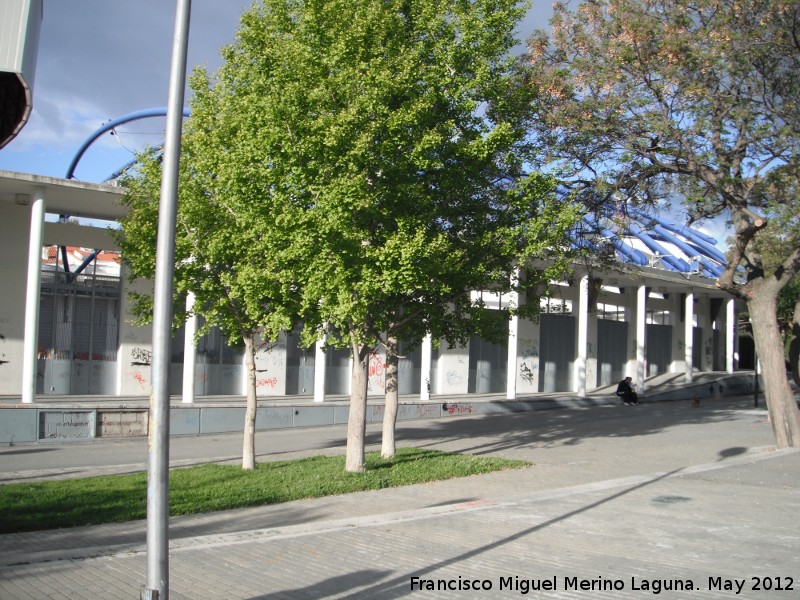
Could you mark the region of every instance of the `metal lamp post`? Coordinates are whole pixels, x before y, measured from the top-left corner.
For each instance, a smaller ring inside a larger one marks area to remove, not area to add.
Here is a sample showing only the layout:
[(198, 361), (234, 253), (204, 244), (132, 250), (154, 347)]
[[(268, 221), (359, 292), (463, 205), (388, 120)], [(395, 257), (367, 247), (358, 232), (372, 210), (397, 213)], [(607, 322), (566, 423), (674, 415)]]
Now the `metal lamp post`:
[(175, 243), (175, 229), (183, 110), (191, 0), (177, 0), (177, 7), (170, 76), (158, 229), (154, 299), (152, 385), (149, 410), (148, 433), (147, 536), (147, 570), (146, 585), (141, 588), (140, 600), (167, 600), (169, 595), (168, 549), (169, 487), (169, 371)]

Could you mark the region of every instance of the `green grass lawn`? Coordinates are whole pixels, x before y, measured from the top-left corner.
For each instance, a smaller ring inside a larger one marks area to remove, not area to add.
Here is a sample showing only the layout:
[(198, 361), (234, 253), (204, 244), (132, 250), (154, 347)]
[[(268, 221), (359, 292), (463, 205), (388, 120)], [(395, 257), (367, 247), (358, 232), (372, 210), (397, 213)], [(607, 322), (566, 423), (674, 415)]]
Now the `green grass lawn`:
[[(194, 467), (173, 469), (170, 473), (170, 515), (185, 515), (278, 503), (301, 499), (401, 486), (529, 466), (526, 462), (487, 457), (445, 453), (431, 450), (400, 449), (393, 459), (382, 459), (378, 453), (367, 453), (365, 473), (346, 473), (344, 456), (320, 456), (300, 460), (259, 463), (254, 471), (243, 471), (239, 465), (208, 464)], [(40, 530), (143, 519), (146, 515), (147, 473), (0, 485), (0, 533)]]

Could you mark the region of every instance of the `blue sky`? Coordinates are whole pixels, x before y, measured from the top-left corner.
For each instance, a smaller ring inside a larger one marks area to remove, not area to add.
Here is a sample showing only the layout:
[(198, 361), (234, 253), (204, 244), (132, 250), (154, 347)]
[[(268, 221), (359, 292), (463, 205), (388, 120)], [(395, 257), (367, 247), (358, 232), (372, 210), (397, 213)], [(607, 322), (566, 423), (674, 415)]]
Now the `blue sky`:
[[(44, 0), (44, 11), (34, 88), (34, 109), (29, 121), (15, 139), (0, 151), (0, 169), (65, 178), (69, 166), (82, 144), (103, 125), (130, 113), (166, 105), (177, 0)], [(165, 122), (163, 118), (153, 118), (124, 124), (98, 138), (82, 156), (74, 173), (76, 180), (102, 182), (133, 158), (133, 151), (162, 142)], [(188, 71), (200, 64), (213, 72), (221, 65), (220, 49), (233, 40), (242, 12), (251, 6), (251, 0), (193, 0), (190, 29)], [(533, 0), (533, 7), (520, 29), (520, 39), (524, 39), (537, 27), (545, 27), (551, 13), (550, 0)]]
[[(115, 0), (45, 0), (34, 88), (34, 108), (29, 121), (15, 139), (0, 151), (0, 169), (61, 177), (65, 177), (68, 167), (81, 145), (103, 124), (132, 112), (167, 105), (169, 69), (176, 8), (175, 0), (138, 0), (134, 2)], [(242, 11), (250, 6), (250, 0), (193, 0), (189, 47), (189, 66), (206, 65), (213, 71), (220, 65), (219, 49), (233, 39)], [(94, 182), (102, 181), (133, 158), (132, 151), (162, 141), (165, 119), (149, 119), (119, 127), (115, 133), (107, 133), (95, 142), (83, 156), (75, 172), (75, 179)]]
[[(14, 140), (0, 150), (0, 169), (65, 178), (70, 164), (83, 144), (103, 125), (131, 113), (166, 105), (177, 0), (45, 0), (34, 88), (34, 107), (30, 120)], [(130, 161), (136, 151), (163, 142), (164, 118), (151, 118), (122, 125), (98, 138), (81, 157), (74, 174), (75, 179), (101, 183)], [(213, 72), (221, 65), (220, 49), (234, 39), (242, 12), (249, 8), (252, 0), (192, 0), (192, 7), (187, 71), (199, 65)], [(532, 0), (532, 7), (517, 31), (521, 42), (536, 28), (546, 28), (552, 11), (551, 0)], [(701, 228), (724, 241), (724, 220)]]

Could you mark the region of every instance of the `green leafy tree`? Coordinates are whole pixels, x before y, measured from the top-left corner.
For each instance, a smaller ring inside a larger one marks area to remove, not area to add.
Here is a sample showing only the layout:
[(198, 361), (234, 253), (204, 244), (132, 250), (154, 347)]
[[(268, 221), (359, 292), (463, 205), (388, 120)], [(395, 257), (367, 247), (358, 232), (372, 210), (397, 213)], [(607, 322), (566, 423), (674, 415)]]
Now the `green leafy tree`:
[[(501, 343), (508, 336), (508, 320), (512, 314), (531, 317), (539, 313), (538, 292), (546, 289), (549, 281), (563, 277), (570, 267), (570, 261), (578, 252), (564, 243), (580, 214), (580, 208), (565, 200), (556, 201), (551, 180), (540, 176), (523, 176), (517, 183), (518, 187), (491, 191), (502, 198), (490, 212), (482, 228), (471, 236), (461, 229), (461, 234), (451, 235), (440, 260), (446, 260), (455, 255), (460, 256), (458, 264), (451, 265), (454, 270), (428, 269), (419, 272), (418, 285), (411, 287), (396, 286), (397, 292), (383, 299), (387, 316), (373, 332), (387, 352), (386, 390), (381, 452), (384, 459), (393, 456), (396, 450), (394, 433), (399, 403), (398, 385), (400, 340), (404, 341), (403, 352), (410, 352), (426, 334), (452, 347), (466, 345), (475, 335), (494, 343)], [(474, 290), (484, 290), (499, 294), (522, 291), (526, 300), (522, 305), (512, 304), (488, 309), (482, 300), (473, 300), (470, 293)], [(431, 284), (433, 280), (448, 283), (442, 289)], [(488, 243), (474, 239), (489, 235)], [(456, 187), (454, 199), (446, 202), (457, 203), (458, 192)], [(449, 231), (449, 221), (440, 225)]]
[[(183, 144), (176, 234), (175, 297), (175, 326), (183, 323), (189, 314), (202, 315), (204, 324), (197, 333), (201, 335), (216, 325), (231, 342), (244, 344), (247, 378), (247, 397), (244, 427), (242, 468), (255, 469), (256, 376), (255, 355), (258, 336), (267, 339), (276, 339), (280, 332), (292, 328), (291, 302), (279, 278), (274, 276), (278, 267), (270, 261), (269, 248), (253, 225), (261, 220), (263, 212), (255, 213), (253, 206), (266, 210), (256, 189), (240, 183), (224, 162), (215, 160), (223, 142), (200, 129), (207, 116), (199, 106), (194, 121), (187, 126)], [(161, 166), (159, 154), (155, 151), (140, 157), (138, 168), (123, 180), (128, 192), (124, 200), (129, 210), (117, 235), (125, 263), (132, 279), (153, 279), (155, 272), (155, 257)], [(152, 294), (134, 295), (134, 309), (142, 321), (152, 320)], [(190, 291), (196, 298), (187, 313), (185, 299)]]
[[(556, 4), (551, 33), (540, 31), (531, 36), (530, 76), (541, 93), (539, 117), (533, 130), (550, 150), (551, 164), (572, 187), (590, 189), (608, 199), (623, 197), (632, 202), (656, 202), (662, 193), (678, 190), (692, 221), (724, 214), (734, 232), (727, 268), (718, 279), (718, 287), (747, 302), (763, 373), (767, 402), (778, 447), (800, 446), (800, 413), (788, 383), (776, 314), (778, 294), (800, 270), (800, 216), (797, 195), (800, 166), (800, 35), (800, 5), (794, 0), (586, 0), (572, 12), (564, 4)], [(770, 222), (781, 225), (772, 229), (780, 243), (774, 264), (765, 263), (757, 242), (768, 235)]]
[[(351, 349), (354, 360), (346, 464), (348, 471), (362, 471), (369, 353), (387, 334), (394, 339), (419, 340), (425, 332), (461, 340), (486, 316), (469, 300), (467, 289), (509, 288), (514, 264), (558, 245), (575, 212), (556, 201), (547, 178), (525, 173), (526, 121), (530, 107), (530, 89), (520, 85), (517, 66), (507, 53), (514, 43), (513, 31), (525, 8), (510, 0), (267, 0), (244, 14), (235, 42), (224, 51), (225, 63), (214, 79), (199, 71), (191, 80), (196, 100), (191, 125), (211, 139), (216, 154), (194, 168), (206, 181), (198, 187), (220, 185), (243, 195), (242, 206), (252, 201), (254, 248), (270, 239), (269, 258), (284, 292), (299, 304), (305, 344), (325, 336), (330, 344)], [(553, 264), (563, 265), (566, 249), (555, 248)], [(538, 275), (520, 278), (532, 286)]]

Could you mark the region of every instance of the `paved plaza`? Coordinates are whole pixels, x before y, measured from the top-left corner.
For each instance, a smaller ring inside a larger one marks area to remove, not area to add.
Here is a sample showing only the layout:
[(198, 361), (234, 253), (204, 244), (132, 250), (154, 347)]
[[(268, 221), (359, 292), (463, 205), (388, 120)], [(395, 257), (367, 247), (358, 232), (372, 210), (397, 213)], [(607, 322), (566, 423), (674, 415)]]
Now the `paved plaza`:
[[(398, 430), (399, 445), (530, 460), (530, 468), (420, 485), (174, 519), (170, 531), (170, 599), (461, 598), (800, 598), (800, 452), (792, 450), (776, 451), (766, 411), (749, 397), (704, 399), (698, 408), (684, 401), (630, 407), (620, 405), (402, 422)], [(36, 598), (137, 599), (146, 575), (145, 521), (0, 536), (0, 599)], [(7, 482), (143, 469), (146, 442), (136, 441), (14, 446), (0, 449), (0, 480)], [(344, 451), (345, 427), (332, 426), (259, 433), (256, 447), (261, 461)], [(239, 434), (172, 439), (171, 456), (175, 463), (238, 460)], [(370, 449), (379, 448), (381, 430), (373, 425), (367, 430)]]

